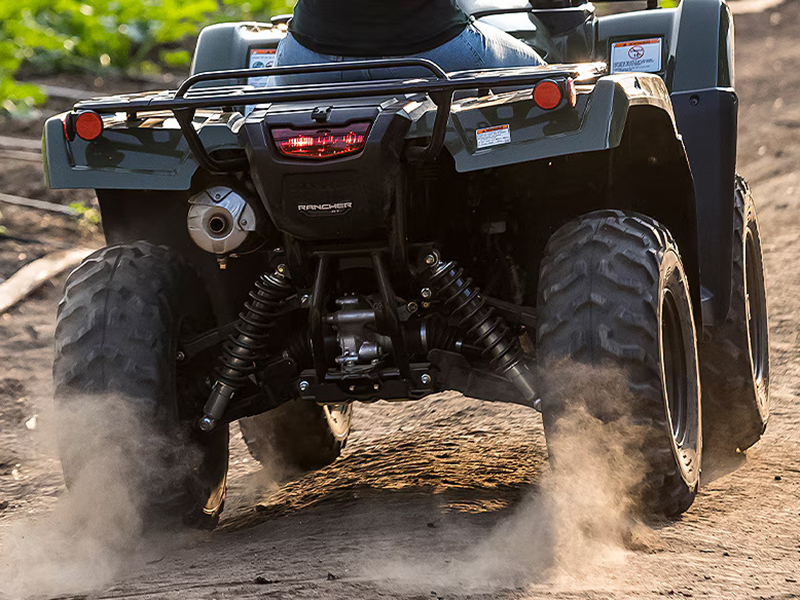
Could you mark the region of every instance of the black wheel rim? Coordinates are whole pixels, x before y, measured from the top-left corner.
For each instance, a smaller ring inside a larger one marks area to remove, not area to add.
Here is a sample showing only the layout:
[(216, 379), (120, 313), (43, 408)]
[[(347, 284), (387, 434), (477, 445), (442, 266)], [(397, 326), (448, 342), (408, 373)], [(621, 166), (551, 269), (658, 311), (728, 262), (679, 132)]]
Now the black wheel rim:
[(327, 405), (323, 405), (323, 411), (332, 433), (337, 440), (342, 440), (348, 437), (350, 426), (352, 411), (352, 404), (335, 404)]
[(763, 283), (763, 276), (759, 249), (751, 230), (748, 229), (745, 244), (745, 295), (746, 299), (749, 337), (749, 345), (754, 379), (757, 386), (762, 387), (765, 382), (767, 363), (767, 321), (765, 295)]
[(665, 387), (672, 434), (679, 448), (683, 448), (686, 444), (689, 433), (690, 408), (689, 403), (689, 383), (687, 379), (687, 359), (682, 326), (675, 297), (670, 290), (666, 290), (664, 295), (662, 313), (662, 335)]

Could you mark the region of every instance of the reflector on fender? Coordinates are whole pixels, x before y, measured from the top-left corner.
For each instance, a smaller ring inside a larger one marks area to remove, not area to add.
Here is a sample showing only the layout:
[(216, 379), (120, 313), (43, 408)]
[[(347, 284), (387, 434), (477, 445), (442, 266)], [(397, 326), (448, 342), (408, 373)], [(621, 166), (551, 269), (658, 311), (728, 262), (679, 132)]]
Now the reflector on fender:
[(371, 124), (367, 122), (361, 122), (339, 127), (311, 129), (273, 128), (272, 133), (273, 139), (278, 150), (283, 155), (297, 158), (324, 159), (360, 152), (365, 146)]
[(104, 127), (102, 117), (98, 114), (92, 111), (85, 111), (78, 114), (74, 122), (75, 133), (82, 139), (88, 141), (92, 141), (101, 135)]
[(550, 110), (556, 108), (561, 102), (563, 98), (563, 94), (559, 84), (551, 80), (543, 80), (535, 86), (533, 96), (536, 103), (541, 109)]

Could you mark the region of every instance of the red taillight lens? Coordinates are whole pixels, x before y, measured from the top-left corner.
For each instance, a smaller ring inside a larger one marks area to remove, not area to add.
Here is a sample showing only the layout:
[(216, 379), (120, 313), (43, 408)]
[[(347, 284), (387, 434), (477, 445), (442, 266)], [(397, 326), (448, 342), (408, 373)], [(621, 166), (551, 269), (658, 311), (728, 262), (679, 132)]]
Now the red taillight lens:
[(100, 115), (91, 111), (81, 112), (74, 120), (75, 133), (82, 139), (88, 141), (93, 140), (100, 136), (103, 131), (103, 121)]
[(539, 83), (535, 86), (533, 96), (536, 103), (541, 109), (550, 110), (556, 108), (561, 102), (563, 98), (563, 94), (561, 88), (558, 83), (550, 80), (546, 80)]
[(303, 129), (277, 128), (272, 130), (272, 135), (277, 148), (283, 155), (301, 158), (322, 159), (360, 152), (365, 146), (371, 124), (362, 122), (340, 127), (317, 129)]

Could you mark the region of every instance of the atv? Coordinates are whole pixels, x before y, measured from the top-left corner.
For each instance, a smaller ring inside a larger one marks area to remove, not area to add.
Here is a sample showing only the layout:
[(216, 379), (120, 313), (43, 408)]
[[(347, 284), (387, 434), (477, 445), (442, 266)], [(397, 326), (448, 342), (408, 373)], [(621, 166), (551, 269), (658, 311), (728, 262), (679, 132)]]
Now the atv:
[[(653, 514), (676, 515), (688, 509), (697, 493), (704, 444), (716, 453), (744, 451), (761, 437), (768, 418), (769, 352), (762, 248), (751, 189), (736, 171), (737, 118), (731, 13), (723, 0), (685, 0), (676, 8), (648, 7), (600, 17), (593, 5), (551, 0), (514, 4), (489, 0), (463, 1), (467, 12), (518, 37), (546, 58), (546, 66), (447, 73), (427, 59), (396, 58), (302, 66), (271, 66), (287, 20), (217, 24), (200, 32), (190, 76), (175, 90), (90, 99), (45, 122), (46, 174), (50, 187), (96, 189), (107, 245), (70, 274), (58, 312), (54, 370), (57, 404), (67, 408), (80, 397), (99, 403), (118, 396), (159, 436), (164, 464), (173, 474), (140, 473), (149, 509), (156, 515), (180, 516), (199, 526), (214, 526), (224, 505), (230, 424), (236, 420), (254, 457), (306, 471), (334, 462), (347, 441), (354, 402), (415, 400), (450, 389), (477, 399), (520, 404), (542, 412), (546, 436), (557, 466), (558, 447), (551, 444), (570, 401), (550, 375), (566, 365), (610, 368), (627, 391), (622, 407), (584, 397), (582, 409), (605, 423), (624, 417), (648, 430), (625, 448), (641, 457), (640, 507)], [(409, 77), (340, 83), (269, 85), (269, 78), (374, 68), (413, 73)], [(66, 482), (75, 481), (91, 456), (73, 449), (62, 456)], [(104, 433), (94, 428), (80, 434), (87, 440)]]

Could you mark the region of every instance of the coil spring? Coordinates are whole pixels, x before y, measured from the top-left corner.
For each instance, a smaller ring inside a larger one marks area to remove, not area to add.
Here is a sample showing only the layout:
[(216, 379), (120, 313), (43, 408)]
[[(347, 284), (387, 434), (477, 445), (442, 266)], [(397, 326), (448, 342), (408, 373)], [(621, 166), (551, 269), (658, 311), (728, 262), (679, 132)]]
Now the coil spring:
[(239, 314), (239, 320), (236, 326), (236, 334), (232, 334), (224, 344), (221, 359), (222, 366), (216, 371), (217, 380), (234, 388), (240, 388), (246, 381), (249, 375), (256, 371), (258, 364), (266, 358), (266, 343), (279, 315), (284, 307), (286, 299), (295, 291), (290, 282), (280, 269), (271, 274), (264, 273), (256, 282), (254, 289), (249, 292), (250, 301), (244, 304), (245, 311)]
[(464, 277), (464, 270), (453, 261), (438, 263), (432, 267), (429, 277), (429, 285), (439, 297), (443, 298), (445, 304), (460, 321), (459, 327), (468, 328), (467, 336), (475, 341), (476, 345), (483, 348), (483, 356), (490, 358), (490, 364), (494, 370), (505, 372), (520, 363), (524, 355), (519, 341), (507, 325), (503, 318), (495, 315), (494, 308), (487, 305), (478, 288), (470, 277)]

